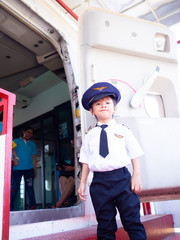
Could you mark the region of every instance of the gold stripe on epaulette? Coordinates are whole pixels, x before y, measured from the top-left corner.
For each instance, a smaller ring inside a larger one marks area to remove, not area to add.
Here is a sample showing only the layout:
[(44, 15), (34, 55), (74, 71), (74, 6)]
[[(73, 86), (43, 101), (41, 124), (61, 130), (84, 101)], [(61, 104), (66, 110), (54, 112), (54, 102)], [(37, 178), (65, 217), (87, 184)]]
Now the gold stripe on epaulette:
[(129, 129), (129, 127), (127, 125), (123, 124), (121, 125)]

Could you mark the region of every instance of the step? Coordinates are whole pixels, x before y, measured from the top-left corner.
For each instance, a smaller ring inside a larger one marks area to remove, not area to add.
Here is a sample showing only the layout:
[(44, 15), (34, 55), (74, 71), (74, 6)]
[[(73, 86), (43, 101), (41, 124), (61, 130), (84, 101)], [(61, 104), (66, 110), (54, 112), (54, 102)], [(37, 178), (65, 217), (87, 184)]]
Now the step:
[(175, 233), (171, 234), (162, 240), (180, 240), (180, 233)]
[[(167, 214), (169, 215), (147, 215), (142, 217), (142, 221), (146, 230), (148, 240), (163, 240), (167, 237), (173, 234), (174, 234), (173, 218), (171, 214)], [(30, 238), (26, 238), (26, 239), (33, 240), (97, 240), (96, 234), (96, 230), (97, 226), (93, 225), (82, 229), (73, 230), (49, 235)], [(129, 240), (129, 238), (127, 234), (124, 230), (119, 220), (118, 222), (118, 230), (116, 233), (116, 240)], [(172, 240), (171, 237), (170, 240)]]

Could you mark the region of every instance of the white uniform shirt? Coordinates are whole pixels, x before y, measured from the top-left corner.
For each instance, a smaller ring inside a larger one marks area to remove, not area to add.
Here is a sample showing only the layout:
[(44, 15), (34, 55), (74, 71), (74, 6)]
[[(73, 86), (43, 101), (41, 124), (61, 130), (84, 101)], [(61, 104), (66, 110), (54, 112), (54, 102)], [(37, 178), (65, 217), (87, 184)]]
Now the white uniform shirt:
[[(143, 155), (143, 151), (140, 146), (136, 139), (132, 133), (128, 128), (121, 124), (117, 124), (115, 120), (111, 120), (110, 122), (106, 123), (109, 126), (105, 128), (106, 133), (107, 133), (109, 153), (105, 159), (99, 155), (99, 147), (101, 128), (97, 126), (89, 131), (86, 136), (80, 152), (80, 159), (79, 161), (83, 163), (87, 163), (91, 171), (110, 171), (116, 169), (121, 168), (131, 163), (131, 159), (133, 159), (142, 155)], [(102, 123), (98, 122), (98, 125), (102, 125)]]

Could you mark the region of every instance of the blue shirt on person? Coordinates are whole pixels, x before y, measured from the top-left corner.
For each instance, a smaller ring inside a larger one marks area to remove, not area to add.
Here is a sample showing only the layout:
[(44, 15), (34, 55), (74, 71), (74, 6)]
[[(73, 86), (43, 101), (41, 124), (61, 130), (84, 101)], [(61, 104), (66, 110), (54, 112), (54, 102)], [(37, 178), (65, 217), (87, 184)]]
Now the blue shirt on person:
[(1, 135), (3, 130), (3, 125), (1, 121), (0, 122), (0, 129)]
[(22, 138), (17, 138), (19, 139), (14, 139), (14, 141), (17, 145), (15, 149), (18, 157), (19, 157), (19, 161), (17, 166), (13, 166), (13, 170), (26, 170), (34, 168), (33, 161), (33, 155), (37, 155), (37, 149), (35, 144), (32, 140), (26, 141)]

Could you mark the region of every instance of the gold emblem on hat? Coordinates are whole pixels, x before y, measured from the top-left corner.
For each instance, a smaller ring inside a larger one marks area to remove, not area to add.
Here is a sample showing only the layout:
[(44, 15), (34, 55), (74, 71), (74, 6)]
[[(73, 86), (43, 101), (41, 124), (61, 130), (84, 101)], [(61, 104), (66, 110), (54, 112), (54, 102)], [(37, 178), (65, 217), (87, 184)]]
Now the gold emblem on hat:
[(99, 87), (97, 88), (93, 88), (93, 90), (97, 90), (101, 91), (106, 88), (108, 87)]

